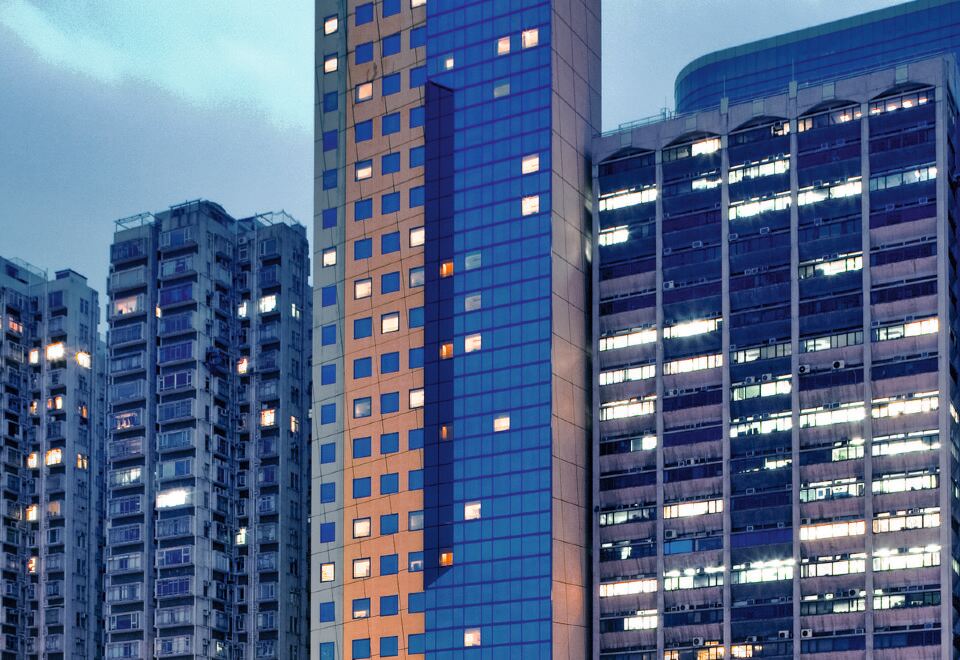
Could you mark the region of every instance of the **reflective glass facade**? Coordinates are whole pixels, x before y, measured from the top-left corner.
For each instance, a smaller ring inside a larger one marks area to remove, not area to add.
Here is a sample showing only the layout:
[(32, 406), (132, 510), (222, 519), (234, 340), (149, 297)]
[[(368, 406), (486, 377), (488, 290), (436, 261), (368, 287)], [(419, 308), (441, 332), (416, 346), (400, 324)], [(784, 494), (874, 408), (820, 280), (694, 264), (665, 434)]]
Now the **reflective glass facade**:
[(956, 0), (917, 0), (906, 3), (708, 54), (691, 62), (678, 75), (675, 87), (676, 111), (683, 113), (719, 106), (722, 97), (727, 97), (732, 104), (786, 91), (792, 80), (802, 86), (943, 53), (960, 54), (960, 3)]
[(955, 78), (953, 60), (938, 57), (636, 128), (599, 139), (594, 146), (598, 267), (596, 534), (597, 652), (606, 660), (818, 657), (947, 658), (954, 654), (957, 502), (955, 488), (957, 439), (956, 314)]
[(377, 3), (320, 1), (317, 10), (317, 241), (315, 347), (312, 657), (324, 660), (398, 655), (434, 657), (584, 657), (589, 654), (589, 373), (590, 173), (586, 158), (599, 118), (599, 2), (386, 0)]

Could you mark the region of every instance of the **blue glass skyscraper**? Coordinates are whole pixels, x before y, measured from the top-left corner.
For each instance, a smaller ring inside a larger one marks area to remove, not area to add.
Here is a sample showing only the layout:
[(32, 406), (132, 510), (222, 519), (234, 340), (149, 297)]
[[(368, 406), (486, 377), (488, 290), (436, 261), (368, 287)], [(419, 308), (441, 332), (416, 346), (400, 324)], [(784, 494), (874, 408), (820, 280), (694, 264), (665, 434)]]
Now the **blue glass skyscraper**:
[(599, 1), (385, 0), (373, 2), (317, 2), (316, 290), (314, 410), (312, 658), (329, 659), (427, 655), (432, 658), (586, 658), (590, 653), (589, 503), (590, 391), (590, 144), (599, 124)]

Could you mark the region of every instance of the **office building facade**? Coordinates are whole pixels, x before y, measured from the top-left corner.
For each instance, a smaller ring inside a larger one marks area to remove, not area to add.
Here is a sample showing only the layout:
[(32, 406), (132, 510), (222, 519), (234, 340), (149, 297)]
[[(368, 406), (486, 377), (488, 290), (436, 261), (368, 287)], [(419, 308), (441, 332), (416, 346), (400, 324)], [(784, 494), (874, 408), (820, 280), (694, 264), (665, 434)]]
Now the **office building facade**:
[(310, 326), (312, 295), (308, 282), (309, 257), (305, 228), (281, 212), (236, 220), (212, 202), (197, 201), (118, 221), (111, 252), (109, 320), (110, 413), (108, 417), (107, 524), (106, 554), (107, 658), (294, 658), (306, 655), (307, 569)]
[(597, 250), (596, 438), (595, 653), (605, 660), (822, 657), (951, 658), (956, 653), (957, 511), (956, 183), (956, 65), (952, 56), (892, 65), (866, 74), (781, 89), (773, 95), (637, 126), (599, 137), (594, 146)]
[(586, 657), (589, 653), (589, 619), (590, 273), (589, 148), (599, 124), (599, 2), (529, 0), (501, 3), (456, 0), (317, 1), (317, 89), (313, 461), (311, 659), (382, 657)]
[(21, 261), (0, 258), (0, 341), (3, 366), (3, 542), (5, 557), (3, 567), (4, 616), (0, 638), (0, 656), (7, 660), (102, 658), (103, 587), (101, 570), (103, 519), (102, 485), (105, 401), (104, 348), (97, 334), (100, 315), (98, 296), (82, 276), (70, 270), (58, 271), (53, 278)]

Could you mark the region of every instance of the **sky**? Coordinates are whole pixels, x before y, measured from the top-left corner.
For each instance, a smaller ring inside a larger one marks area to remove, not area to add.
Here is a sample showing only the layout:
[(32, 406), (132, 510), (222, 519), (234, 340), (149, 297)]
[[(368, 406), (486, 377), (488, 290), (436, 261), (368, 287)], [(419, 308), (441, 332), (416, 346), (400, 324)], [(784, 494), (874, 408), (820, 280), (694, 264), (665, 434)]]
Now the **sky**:
[[(68, 267), (84, 274), (103, 297), (108, 270), (108, 251), (116, 219), (203, 197), (217, 202), (237, 218), (282, 208), (309, 227), (312, 220), (313, 0), (203, 0), (0, 0), (0, 257), (19, 257), (50, 273)], [(887, 0), (603, 0), (603, 129), (672, 108), (673, 80), (685, 63), (706, 52), (898, 3)]]

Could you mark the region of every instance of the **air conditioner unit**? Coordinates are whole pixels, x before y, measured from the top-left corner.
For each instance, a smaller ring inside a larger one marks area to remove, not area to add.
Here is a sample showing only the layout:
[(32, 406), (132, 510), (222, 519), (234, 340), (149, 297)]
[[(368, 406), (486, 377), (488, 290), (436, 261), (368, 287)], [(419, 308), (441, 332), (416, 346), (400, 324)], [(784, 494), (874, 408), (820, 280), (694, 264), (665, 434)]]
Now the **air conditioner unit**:
[(699, 240), (695, 241), (693, 241), (691, 247), (694, 248), (702, 248), (703, 246), (703, 241)]
[(664, 538), (667, 539), (675, 539), (677, 536), (677, 531), (675, 530), (665, 530), (664, 533)]
[(832, 368), (836, 370), (838, 369), (842, 369), (846, 366), (844, 360), (835, 360), (832, 365)]
[(679, 395), (680, 391), (678, 388), (673, 388), (667, 391), (668, 396), (675, 396)]
[(754, 635), (746, 637), (745, 641), (748, 643), (754, 643), (758, 641), (758, 637)]
[(812, 370), (810, 365), (802, 364), (798, 366), (798, 375), (804, 375), (809, 374)]
[[(754, 526), (752, 525), (747, 525), (746, 527), (746, 531), (750, 532), (754, 531)], [(749, 489), (747, 490), (751, 490), (753, 489)]]
[(734, 232), (732, 232), (728, 234), (728, 240), (733, 241), (733, 240), (737, 240), (739, 238), (738, 233)]
[(749, 376), (744, 379), (744, 383), (750, 385), (748, 384), (753, 384), (755, 381), (755, 377), (751, 376)]
[(769, 234), (771, 228), (767, 227), (761, 227), (759, 231), (759, 235), (764, 235)]
[(805, 629), (801, 629), (801, 638), (810, 638), (814, 635), (812, 629), (807, 628)]
[(778, 343), (778, 342), (777, 338), (773, 337), (775, 338), (769, 338), (768, 340), (768, 344), (772, 345)]
[(752, 488), (747, 488), (745, 492), (747, 493), (745, 494), (751, 494), (755, 493), (755, 488), (750, 487)]
[(668, 290), (674, 288), (674, 281), (665, 281), (663, 285), (663, 289)]
[(811, 519), (809, 518), (801, 518), (800, 521), (802, 525), (806, 525), (811, 524)]
[(702, 637), (694, 637), (692, 641), (694, 647), (702, 647), (704, 644), (704, 638)]
[(785, 528), (785, 522), (781, 521), (777, 522), (777, 527), (778, 529), (782, 529)]
[(854, 632), (856, 634), (861, 635), (865, 633), (865, 629), (863, 628), (856, 628)]
[(791, 635), (791, 631), (789, 630), (782, 630), (778, 631), (778, 638), (781, 639), (790, 639)]
[(772, 374), (768, 373), (767, 374), (763, 374), (761, 377), (761, 382), (768, 382), (772, 380)]
[(687, 611), (691, 609), (691, 607), (689, 604), (683, 603), (685, 604), (681, 604), (676, 607), (677, 611)]
[(854, 597), (858, 595), (858, 590), (856, 589), (852, 589), (848, 590), (846, 595), (849, 597)]

